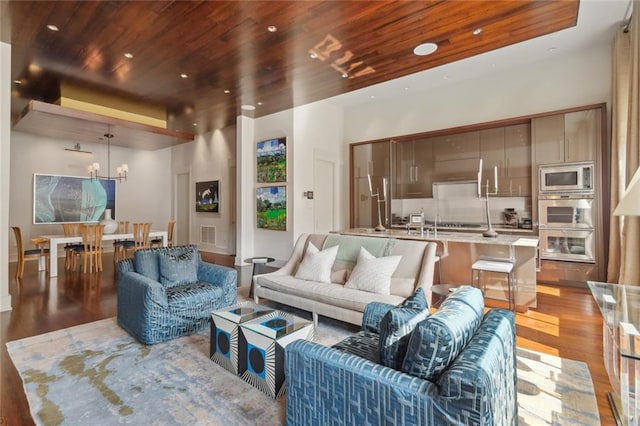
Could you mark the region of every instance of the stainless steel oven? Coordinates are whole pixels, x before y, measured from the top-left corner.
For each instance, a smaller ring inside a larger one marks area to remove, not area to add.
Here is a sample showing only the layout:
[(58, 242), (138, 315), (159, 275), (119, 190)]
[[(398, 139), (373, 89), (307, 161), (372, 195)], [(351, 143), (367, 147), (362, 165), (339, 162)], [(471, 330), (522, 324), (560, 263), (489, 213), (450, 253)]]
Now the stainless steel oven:
[(541, 228), (539, 232), (540, 246), (540, 255), (542, 259), (560, 260), (591, 263), (595, 263), (594, 250), (594, 229), (581, 230), (561, 229), (543, 229)]
[(539, 220), (542, 227), (549, 228), (585, 228), (590, 229), (594, 227), (593, 212), (593, 198), (568, 198), (539, 199)]

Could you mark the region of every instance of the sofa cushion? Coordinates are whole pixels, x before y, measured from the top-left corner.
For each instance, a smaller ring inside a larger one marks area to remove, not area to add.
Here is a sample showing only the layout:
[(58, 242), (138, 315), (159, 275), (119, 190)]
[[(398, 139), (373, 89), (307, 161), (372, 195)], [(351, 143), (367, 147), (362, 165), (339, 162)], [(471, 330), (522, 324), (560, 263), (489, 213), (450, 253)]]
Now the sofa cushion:
[(262, 287), (281, 293), (303, 298), (309, 300), (359, 312), (363, 312), (367, 304), (374, 301), (388, 303), (395, 306), (399, 304), (406, 298), (395, 295), (385, 295), (348, 288), (340, 284), (328, 283), (320, 283), (312, 281), (301, 280), (289, 275), (273, 275), (267, 274), (256, 277), (257, 283)]
[(331, 283), (331, 277), (332, 267), (338, 251), (338, 245), (321, 251), (311, 243), (309, 243), (303, 259), (298, 268), (295, 274), (296, 278), (307, 280), (327, 283)]
[(195, 252), (188, 251), (180, 254), (166, 253), (158, 253), (160, 276), (159, 282), (166, 287), (172, 287), (197, 282), (198, 278), (198, 257)]
[(439, 376), (464, 348), (472, 337), (481, 322), (484, 303), (482, 293), (478, 289), (468, 286), (464, 286), (455, 292), (455, 297), (451, 296), (445, 300), (437, 312), (418, 324), (411, 334), (405, 358), (402, 364), (402, 371), (427, 380), (435, 381)]
[(406, 308), (410, 308), (420, 310), (424, 310), (428, 308), (428, 304), (425, 296), (423, 288), (418, 288), (413, 295), (404, 300), (399, 306)]
[(381, 364), (394, 369), (400, 370), (406, 353), (410, 338), (411, 333), (418, 323), (424, 320), (429, 315), (429, 311), (426, 309), (421, 310), (407, 307), (397, 307), (392, 309), (384, 315), (380, 323), (379, 351)]
[(361, 331), (356, 334), (348, 337), (332, 346), (333, 348), (355, 355), (373, 362), (379, 365), (379, 353), (378, 349), (379, 343), (379, 334), (367, 331)]
[(376, 257), (371, 254), (363, 247), (361, 246), (356, 265), (347, 280), (345, 287), (350, 288), (387, 295), (390, 294), (391, 278), (401, 259), (401, 256), (394, 256)]

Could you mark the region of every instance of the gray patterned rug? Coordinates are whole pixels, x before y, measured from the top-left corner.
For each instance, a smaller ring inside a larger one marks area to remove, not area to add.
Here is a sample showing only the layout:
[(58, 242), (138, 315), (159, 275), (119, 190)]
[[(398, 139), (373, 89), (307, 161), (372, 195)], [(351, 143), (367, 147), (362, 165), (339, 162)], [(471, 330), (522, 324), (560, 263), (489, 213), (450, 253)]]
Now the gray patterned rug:
[[(7, 343), (10, 355), (22, 378), (33, 418), (37, 424), (50, 425), (172, 424), (227, 425), (277, 425), (283, 423), (285, 397), (275, 401), (209, 360), (209, 331), (146, 347), (136, 341), (117, 325), (115, 317)], [(588, 368), (584, 363), (518, 349), (518, 375), (519, 425), (563, 424), (599, 425), (597, 405)], [(314, 339), (324, 344), (333, 344), (355, 330), (322, 317)]]

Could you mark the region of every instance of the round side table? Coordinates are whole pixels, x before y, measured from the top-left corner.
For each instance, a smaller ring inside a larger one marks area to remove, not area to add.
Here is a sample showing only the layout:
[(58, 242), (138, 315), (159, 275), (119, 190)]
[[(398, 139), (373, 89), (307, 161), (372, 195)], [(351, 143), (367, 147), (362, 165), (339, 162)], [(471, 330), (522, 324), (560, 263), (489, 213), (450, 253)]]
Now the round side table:
[(450, 294), (451, 294), (459, 287), (464, 284), (440, 284), (436, 285), (432, 285), (431, 289), (432, 291), (432, 307), (438, 308)]
[(253, 280), (253, 276), (257, 273), (264, 273), (264, 265), (275, 261), (275, 259), (271, 257), (266, 257), (254, 257), (248, 258), (243, 260), (243, 262), (252, 264), (252, 272), (250, 290), (249, 294), (249, 298), (253, 298), (254, 287)]

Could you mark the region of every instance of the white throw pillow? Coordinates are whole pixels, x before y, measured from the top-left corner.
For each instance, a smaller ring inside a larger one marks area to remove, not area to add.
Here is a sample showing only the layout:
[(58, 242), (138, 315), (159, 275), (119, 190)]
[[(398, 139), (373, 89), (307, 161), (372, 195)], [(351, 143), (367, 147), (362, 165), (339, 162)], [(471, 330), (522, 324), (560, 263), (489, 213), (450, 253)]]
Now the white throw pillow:
[(311, 243), (309, 243), (303, 259), (296, 272), (295, 277), (300, 279), (327, 283), (331, 283), (331, 274), (333, 265), (338, 252), (339, 245), (334, 246), (324, 250), (320, 251)]
[(401, 259), (401, 256), (390, 256), (377, 258), (371, 254), (363, 247), (361, 247), (356, 264), (347, 281), (345, 287), (386, 295), (390, 294), (391, 277), (396, 269)]

